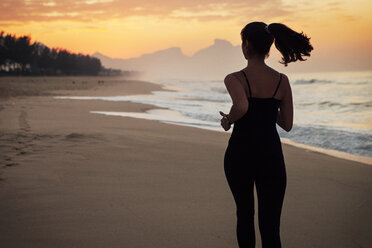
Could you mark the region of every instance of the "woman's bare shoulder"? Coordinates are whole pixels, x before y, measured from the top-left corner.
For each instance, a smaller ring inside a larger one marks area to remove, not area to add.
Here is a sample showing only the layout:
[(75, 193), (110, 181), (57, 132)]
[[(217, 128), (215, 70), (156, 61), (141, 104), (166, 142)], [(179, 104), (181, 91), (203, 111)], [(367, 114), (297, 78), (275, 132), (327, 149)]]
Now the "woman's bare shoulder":
[(224, 81), (227, 82), (225, 81), (238, 80), (239, 78), (239, 74), (242, 72), (238, 71), (234, 71), (236, 72), (232, 72), (226, 75)]
[(282, 82), (280, 82), (286, 86), (286, 87), (290, 87), (289, 80), (288, 76), (286, 74), (282, 73), (281, 72), (282, 78)]
[(286, 85), (289, 84), (289, 80), (288, 76), (284, 73), (278, 71), (270, 67), (271, 72), (275, 74), (280, 74), (282, 76), (281, 83), (286, 84)]

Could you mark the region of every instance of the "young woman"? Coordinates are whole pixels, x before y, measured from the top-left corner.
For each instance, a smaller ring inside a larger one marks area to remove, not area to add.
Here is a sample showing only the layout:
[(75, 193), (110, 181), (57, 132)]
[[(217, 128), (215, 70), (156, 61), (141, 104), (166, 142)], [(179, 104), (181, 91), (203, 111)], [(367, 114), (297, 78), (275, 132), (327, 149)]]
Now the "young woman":
[(234, 122), (234, 127), (225, 153), (224, 162), (225, 174), (236, 204), (237, 226), (237, 240), (240, 248), (255, 247), (254, 212), (254, 183), (256, 187), (258, 202), (258, 210), (259, 226), (263, 248), (277, 248), (281, 247), (279, 226), (282, 207), (286, 186), (286, 172), (280, 139), (276, 129), (276, 123), (287, 132), (291, 130), (293, 123), (293, 106), (291, 89), (288, 78), (285, 74), (280, 73), (265, 64), (265, 60), (268, 56), (271, 45), (275, 41), (276, 48), (281, 52), (284, 65), (299, 60), (304, 61), (303, 56), (309, 56), (313, 48), (305, 34), (296, 32), (284, 25), (279, 23), (266, 24), (262, 22), (253, 22), (246, 25), (241, 32), (243, 54), (248, 61), (248, 66), (240, 71), (227, 75), (224, 82), (233, 102), (229, 114), (219, 113), (222, 115), (221, 124), (226, 132)]

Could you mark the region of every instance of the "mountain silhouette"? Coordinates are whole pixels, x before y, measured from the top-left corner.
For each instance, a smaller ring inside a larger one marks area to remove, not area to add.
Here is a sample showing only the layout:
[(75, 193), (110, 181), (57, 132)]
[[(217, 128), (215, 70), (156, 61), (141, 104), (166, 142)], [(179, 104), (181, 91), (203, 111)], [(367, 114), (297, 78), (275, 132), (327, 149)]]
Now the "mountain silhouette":
[(104, 67), (141, 72), (142, 79), (161, 80), (177, 79), (196, 80), (214, 80), (223, 78), (227, 73), (241, 69), (246, 63), (242, 54), (240, 46), (234, 46), (228, 41), (220, 39), (215, 39), (213, 44), (206, 48), (200, 50), (191, 56), (184, 55), (180, 47), (173, 47), (151, 53), (144, 54), (138, 57), (126, 59), (111, 58), (100, 53), (96, 52), (92, 56), (100, 59)]

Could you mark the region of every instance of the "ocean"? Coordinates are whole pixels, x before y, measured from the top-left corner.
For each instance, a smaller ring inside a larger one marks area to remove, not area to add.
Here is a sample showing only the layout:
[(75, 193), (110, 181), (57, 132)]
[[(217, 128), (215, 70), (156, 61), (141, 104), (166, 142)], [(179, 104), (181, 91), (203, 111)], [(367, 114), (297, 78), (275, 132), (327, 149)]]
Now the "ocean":
[[(292, 89), (294, 104), (294, 124), (291, 131), (287, 132), (277, 126), (279, 134), (282, 139), (298, 144), (302, 144), (316, 148), (322, 148), (333, 151), (338, 151), (353, 155), (372, 158), (372, 70), (362, 72), (335, 72), (313, 73), (287, 73)], [(166, 109), (156, 109), (143, 113), (100, 111), (91, 110), (91, 113), (149, 119), (170, 123), (218, 131), (223, 131), (220, 122), (221, 117), (219, 111), (228, 113), (232, 103), (222, 79), (204, 81), (173, 79), (156, 82), (173, 91), (153, 91), (151, 95), (138, 95), (109, 97), (105, 96), (95, 97), (67, 97), (61, 96), (55, 98), (62, 99), (70, 99), (116, 101), (126, 101), (149, 104)]]

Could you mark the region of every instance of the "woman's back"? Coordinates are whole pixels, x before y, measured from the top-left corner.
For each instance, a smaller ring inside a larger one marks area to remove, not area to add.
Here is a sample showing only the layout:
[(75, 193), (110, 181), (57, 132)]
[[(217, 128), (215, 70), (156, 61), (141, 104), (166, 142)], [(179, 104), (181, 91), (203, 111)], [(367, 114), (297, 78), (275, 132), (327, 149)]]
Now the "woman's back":
[[(263, 74), (253, 73), (249, 74), (243, 70), (242, 70), (234, 74), (239, 80), (245, 90), (248, 101), (248, 111), (239, 119), (234, 124), (232, 137), (242, 139), (249, 137), (258, 136), (262, 138), (265, 136), (274, 135), (276, 136), (276, 125), (278, 110), (281, 100), (277, 98), (279, 94), (277, 93), (281, 92), (282, 74), (272, 70), (270, 74)], [(254, 78), (258, 81), (249, 80), (249, 78)]]

